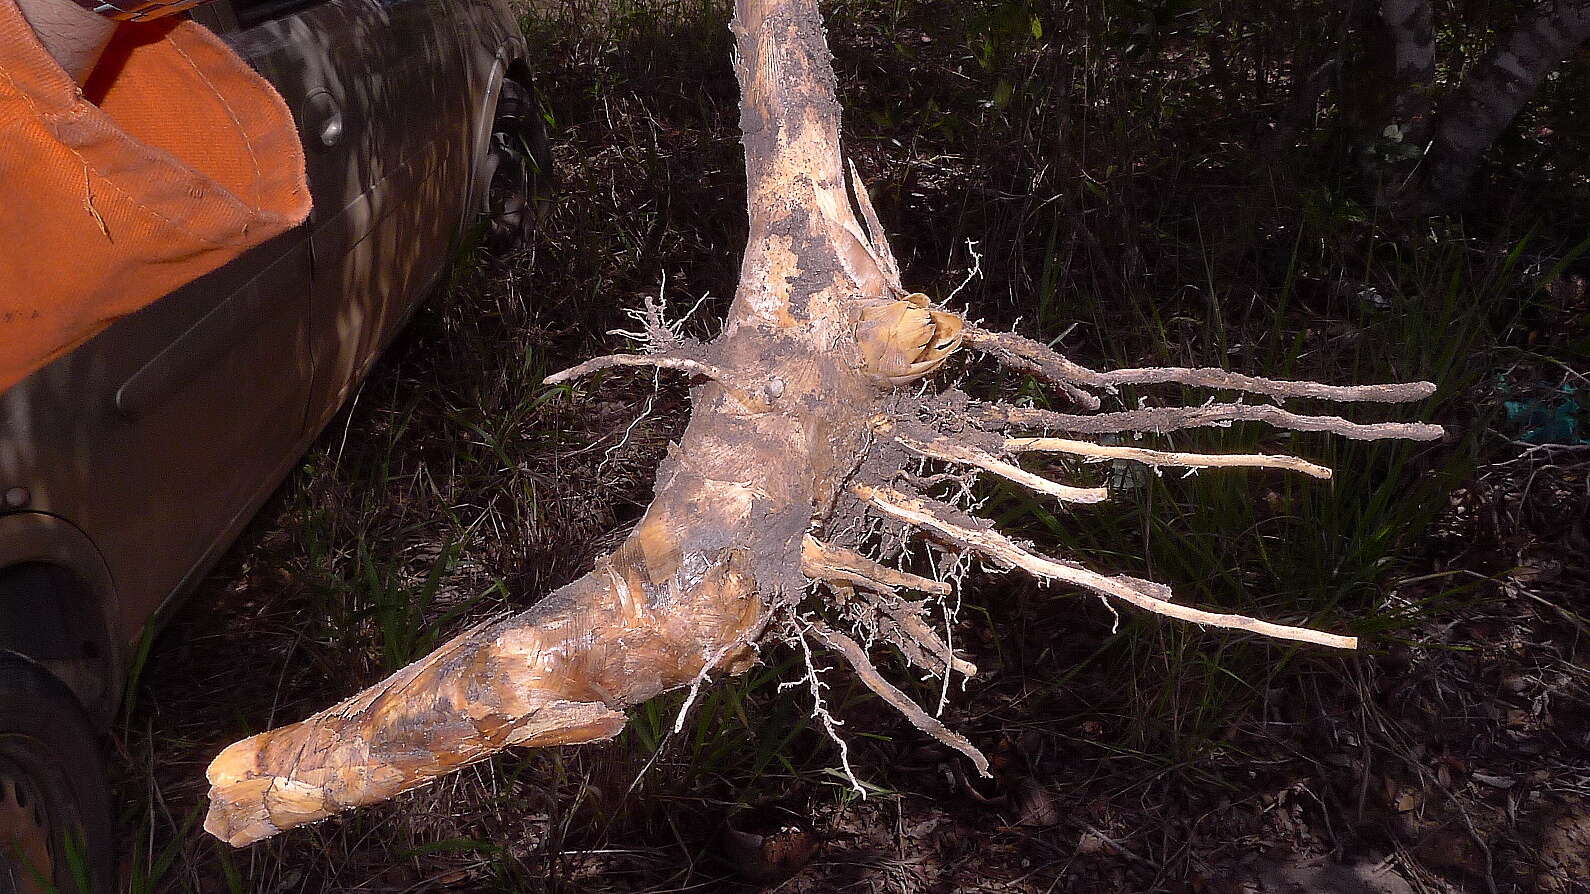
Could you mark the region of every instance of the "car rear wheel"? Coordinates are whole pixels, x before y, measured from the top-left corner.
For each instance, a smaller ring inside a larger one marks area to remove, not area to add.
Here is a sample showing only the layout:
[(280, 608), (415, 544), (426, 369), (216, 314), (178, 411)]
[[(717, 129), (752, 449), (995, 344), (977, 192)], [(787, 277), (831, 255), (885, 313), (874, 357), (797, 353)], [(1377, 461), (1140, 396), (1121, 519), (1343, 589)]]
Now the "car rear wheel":
[(550, 146), (540, 104), (528, 88), (512, 80), (503, 82), (496, 107), (485, 172), (490, 181), (482, 215), (484, 247), (493, 255), (503, 256), (530, 245), (550, 209), (553, 185)]
[(115, 885), (114, 823), (110, 795), (94, 727), (70, 690), (46, 671), (16, 653), (0, 652), (0, 894), (111, 894)]

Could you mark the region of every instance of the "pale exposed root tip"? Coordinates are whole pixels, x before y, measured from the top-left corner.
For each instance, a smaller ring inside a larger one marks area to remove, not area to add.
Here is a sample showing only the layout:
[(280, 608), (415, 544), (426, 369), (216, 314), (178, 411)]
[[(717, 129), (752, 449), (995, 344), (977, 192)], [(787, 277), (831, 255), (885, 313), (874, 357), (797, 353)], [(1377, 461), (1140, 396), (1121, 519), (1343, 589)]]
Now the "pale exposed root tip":
[(845, 659), (865, 685), (888, 704), (896, 709), (921, 731), (930, 735), (943, 744), (958, 751), (971, 760), (982, 776), (991, 776), (988, 758), (964, 736), (950, 729), (941, 721), (927, 714), (906, 695), (882, 677), (868, 657), (865, 650), (854, 640), (820, 622), (813, 622), (809, 630), (817, 639)]
[(1330, 468), (1287, 455), (1239, 454), (1206, 454), (1162, 451), (1142, 448), (1097, 444), (1069, 439), (1032, 437), (1006, 439), (1004, 450), (1015, 452), (1046, 452), (1079, 456), (1089, 460), (1115, 459), (1133, 461), (1157, 467), (1200, 468), (1272, 468), (1293, 471), (1328, 481), (1334, 475)]
[(808, 535), (803, 542), (802, 569), (808, 578), (824, 583), (837, 593), (862, 600), (878, 613), (880, 623), (887, 631), (886, 639), (897, 647), (909, 663), (941, 678), (952, 672), (971, 678), (979, 672), (976, 665), (955, 655), (952, 649), (923, 621), (921, 603), (903, 602), (897, 598), (896, 587), (947, 596), (953, 591), (949, 584), (890, 568), (849, 549), (828, 544)]
[(1041, 579), (1058, 580), (1127, 602), (1154, 613), (1207, 626), (1248, 631), (1275, 638), (1350, 650), (1357, 648), (1357, 639), (1303, 628), (1271, 623), (1244, 616), (1209, 612), (1168, 601), (1169, 591), (1161, 584), (1125, 576), (1109, 577), (1072, 564), (1034, 554), (993, 530), (971, 528), (951, 522), (928, 501), (915, 499), (888, 489), (852, 484), (851, 492), (884, 514), (984, 556), (1010, 568), (1020, 568)]
[(768, 400), (755, 396), (755, 391), (737, 383), (731, 373), (715, 365), (686, 358), (661, 355), (633, 354), (614, 354), (593, 358), (577, 365), (549, 375), (543, 379), (543, 385), (559, 385), (603, 369), (615, 367), (655, 367), (707, 378), (715, 381), (744, 406), (754, 411), (765, 411), (769, 405)]
[(825, 581), (843, 581), (878, 592), (892, 593), (894, 588), (903, 588), (941, 595), (948, 595), (953, 591), (949, 584), (894, 569), (877, 562), (853, 550), (828, 544), (808, 534), (803, 540), (802, 557), (802, 571), (811, 579)]
[(1063, 501), (1088, 504), (1101, 502), (1109, 498), (1108, 489), (1103, 487), (1085, 488), (1061, 484), (1027, 471), (1019, 466), (999, 459), (985, 451), (942, 438), (924, 441), (904, 435), (896, 435), (896, 439), (903, 446), (925, 457), (976, 467), (1012, 482)]

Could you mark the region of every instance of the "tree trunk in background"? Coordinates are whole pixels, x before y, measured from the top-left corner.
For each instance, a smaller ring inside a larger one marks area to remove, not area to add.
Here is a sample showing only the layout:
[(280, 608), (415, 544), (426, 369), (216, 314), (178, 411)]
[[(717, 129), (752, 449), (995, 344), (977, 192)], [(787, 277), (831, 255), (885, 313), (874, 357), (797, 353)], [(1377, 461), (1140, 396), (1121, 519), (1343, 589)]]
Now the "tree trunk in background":
[(1390, 37), (1393, 74), (1392, 93), (1387, 124), (1396, 124), (1400, 132), (1400, 138), (1415, 145), (1423, 145), (1430, 131), (1435, 72), (1435, 44), (1430, 0), (1384, 0), (1381, 9), (1381, 20)]
[[(1543, 79), (1590, 37), (1590, 2), (1579, 0), (1554, 0), (1529, 13), (1498, 45), (1479, 62), (1442, 107), (1431, 142), (1414, 180), (1392, 196), (1393, 206), (1407, 214), (1429, 213), (1451, 205), (1463, 196), (1480, 165), (1484, 154), (1536, 93)], [(1419, 0), (1387, 0), (1386, 8), (1414, 4)]]
[(1343, 124), (1359, 172), (1368, 183), (1406, 183), (1420, 152), (1410, 147), (1427, 138), (1433, 124), (1435, 47), (1430, 0), (1345, 0), (1344, 11), (1340, 104)]
[[(770, 630), (801, 649), (826, 648), (918, 728), (988, 767), (973, 744), (922, 710), (878, 673), (860, 642), (891, 645), (925, 674), (975, 673), (934, 633), (926, 600), (906, 600), (900, 591), (947, 595), (950, 584), (889, 567), (911, 537), (931, 538), (945, 553), (967, 554), (1179, 619), (1346, 649), (1354, 639), (1178, 605), (1162, 585), (1038, 555), (972, 516), (960, 500), (979, 471), (1072, 503), (1106, 500), (1106, 489), (1061, 485), (1019, 467), (1021, 455), (1037, 452), (1174, 467), (1248, 466), (1329, 477), (1330, 470), (1285, 456), (1202, 456), (1092, 443), (1082, 439), (1013, 437), (1022, 430), (1106, 436), (1248, 422), (1363, 439), (1440, 437), (1436, 426), (1394, 423), (1355, 424), (1335, 416), (1301, 416), (1271, 404), (1220, 403), (1093, 414), (1118, 385), (1189, 385), (1289, 399), (1398, 402), (1429, 396), (1428, 383), (1354, 387), (1270, 381), (1214, 369), (1143, 369), (1096, 372), (1020, 336), (980, 331), (901, 286), (899, 269), (863, 186), (845, 179), (834, 78), (816, 0), (737, 0), (734, 24), (750, 223), (740, 282), (722, 334), (707, 344), (684, 338), (650, 304), (643, 316), (648, 352), (598, 358), (548, 378), (553, 383), (609, 368), (651, 366), (688, 374), (695, 382), (691, 422), (658, 471), (654, 501), (629, 539), (588, 573), (523, 614), (474, 628), (376, 686), (306, 720), (234, 743), (211, 763), (208, 831), (237, 846), (414, 788), (506, 747), (581, 743), (610, 738), (624, 728), (626, 709), (668, 690), (701, 684), (709, 673), (742, 671), (755, 660), (754, 642)], [(964, 344), (1049, 383), (1082, 412), (1067, 414), (980, 403), (952, 387), (919, 384)], [(820, 701), (815, 714), (834, 732)], [(928, 463), (954, 472), (923, 473)]]

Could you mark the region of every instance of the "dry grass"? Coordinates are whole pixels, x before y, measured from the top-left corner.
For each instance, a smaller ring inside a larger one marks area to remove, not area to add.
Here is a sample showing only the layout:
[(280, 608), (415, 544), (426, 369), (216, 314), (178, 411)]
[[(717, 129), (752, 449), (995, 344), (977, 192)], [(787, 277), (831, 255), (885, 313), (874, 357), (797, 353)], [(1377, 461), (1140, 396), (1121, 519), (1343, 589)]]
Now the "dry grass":
[[(1130, 616), (1120, 619), (1070, 592), (981, 576), (951, 630), (983, 672), (965, 693), (951, 692), (945, 719), (994, 758), (997, 785), (976, 789), (947, 755), (831, 671), (830, 709), (844, 719), (856, 773), (878, 791), (855, 802), (801, 691), (779, 692), (805, 658), (770, 649), (763, 669), (702, 693), (681, 734), (669, 735), (679, 697), (640, 710), (625, 737), (607, 746), (508, 755), (389, 804), (232, 853), (197, 833), (207, 759), (233, 738), (319, 709), (478, 617), (522, 607), (581, 572), (646, 506), (654, 464), (689, 412), (684, 390), (641, 374), (605, 374), (573, 390), (538, 386), (541, 376), (617, 347), (607, 334), (643, 296), (663, 293), (672, 318), (700, 303), (690, 326), (708, 336), (733, 290), (745, 222), (725, 5), (546, 0), (527, 22), (543, 50), (539, 87), (553, 114), (563, 196), (534, 252), (497, 266), (466, 259), (206, 585), (154, 643), (118, 738), (134, 891), (655, 891), (733, 888), (715, 834), (732, 804), (775, 799), (813, 817), (828, 839), (815, 864), (782, 891), (1228, 890), (1294, 869), (1291, 855), (1387, 861), (1419, 890), (1575, 891), (1590, 749), (1585, 663), (1586, 451), (1520, 450), (1498, 404), (1585, 385), (1587, 311), (1573, 242), (1584, 230), (1583, 161), (1538, 128), (1573, 134), (1572, 75), (1507, 146), (1481, 212), (1409, 230), (1375, 219), (1329, 125), (1336, 97), (1297, 119), (1289, 91), (1292, 73), (1335, 41), (1328, 4), (835, 3), (830, 23), (851, 145), (914, 288), (946, 296), (980, 267), (955, 300), (995, 324), (1014, 323), (1090, 365), (1223, 364), (1246, 373), (1350, 382), (1431, 377), (1443, 390), (1424, 412), (1463, 434), (1436, 448), (1345, 445), (1242, 428), (1177, 439), (1170, 449), (1298, 453), (1342, 471), (1329, 485), (1274, 471), (1164, 479), (1106, 463), (1083, 468), (1127, 497), (1062, 515), (1003, 490), (981, 494), (1001, 523), (1109, 569), (1165, 580), (1190, 602), (1276, 618), (1309, 618), (1373, 638), (1366, 656), (1343, 661)], [(970, 387), (990, 387), (988, 370), (961, 366)], [(1275, 121), (1296, 124), (1292, 140), (1271, 137)]]

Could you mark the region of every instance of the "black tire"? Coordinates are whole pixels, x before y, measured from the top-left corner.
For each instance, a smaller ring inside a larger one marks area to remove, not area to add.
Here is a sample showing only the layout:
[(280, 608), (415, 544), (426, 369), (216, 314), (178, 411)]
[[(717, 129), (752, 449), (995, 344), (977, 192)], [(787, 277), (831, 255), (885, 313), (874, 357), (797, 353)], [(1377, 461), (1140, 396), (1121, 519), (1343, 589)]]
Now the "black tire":
[(497, 101), (486, 161), (486, 173), (489, 178), (486, 200), (480, 215), (483, 231), (482, 242), (488, 252), (495, 257), (503, 257), (532, 244), (551, 207), (554, 183), (549, 140), (540, 104), (531, 89), (508, 79), (503, 84)]
[(16, 653), (0, 652), (0, 894), (44, 894), (113, 894), (116, 858), (111, 796), (94, 726), (70, 690), (46, 671)]

